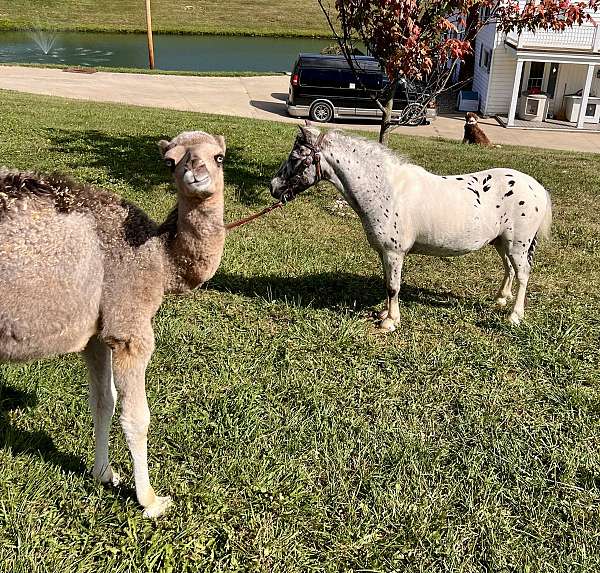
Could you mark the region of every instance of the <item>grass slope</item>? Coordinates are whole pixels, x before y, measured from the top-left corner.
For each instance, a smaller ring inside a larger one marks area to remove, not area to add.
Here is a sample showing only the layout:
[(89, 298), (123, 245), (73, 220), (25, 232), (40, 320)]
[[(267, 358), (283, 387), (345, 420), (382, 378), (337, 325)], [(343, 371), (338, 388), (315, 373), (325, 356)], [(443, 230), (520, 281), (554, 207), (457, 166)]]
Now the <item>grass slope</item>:
[[(388, 337), (373, 330), (371, 315), (384, 296), (380, 267), (356, 219), (331, 214), (335, 192), (325, 184), (279, 211), (238, 230), (228, 238), (222, 268), (206, 288), (187, 297), (168, 297), (155, 320), (157, 347), (148, 371), (147, 385), (152, 416), (149, 447), (151, 476), (159, 492), (174, 495), (174, 510), (156, 523), (143, 520), (132, 495), (131, 463), (117, 423), (113, 424), (112, 456), (126, 484), (107, 490), (90, 480), (93, 446), (84, 367), (75, 355), (27, 365), (0, 365), (0, 570), (8, 572), (253, 571), (304, 572), (308, 571), (597, 572), (600, 568), (600, 371), (600, 227), (597, 216), (599, 156), (506, 147), (488, 150), (442, 141), (392, 136), (391, 146), (439, 174), (462, 172), (493, 166), (509, 166), (532, 174), (552, 191), (555, 211), (554, 239), (540, 246), (530, 286), (526, 325), (510, 329), (503, 312), (492, 308), (492, 295), (501, 278), (501, 264), (493, 249), (451, 260), (409, 256), (402, 294), (402, 326)], [(1, 93), (0, 162), (16, 167), (64, 171), (133, 199), (156, 217), (164, 217), (172, 203), (166, 171), (158, 159), (155, 141), (185, 129), (198, 128), (227, 135), (227, 220), (231, 220), (270, 202), (265, 185), (287, 153), (295, 134), (292, 125)]]
[[(152, 0), (153, 29), (157, 32), (180, 33), (247, 34), (256, 35), (315, 36), (330, 35), (325, 19), (316, 0), (309, 0), (295, 5), (283, 0), (212, 0), (192, 1)], [(145, 6), (143, 0), (44, 0), (0, 0), (0, 29), (19, 29), (35, 27), (65, 30), (106, 31), (146, 31)]]

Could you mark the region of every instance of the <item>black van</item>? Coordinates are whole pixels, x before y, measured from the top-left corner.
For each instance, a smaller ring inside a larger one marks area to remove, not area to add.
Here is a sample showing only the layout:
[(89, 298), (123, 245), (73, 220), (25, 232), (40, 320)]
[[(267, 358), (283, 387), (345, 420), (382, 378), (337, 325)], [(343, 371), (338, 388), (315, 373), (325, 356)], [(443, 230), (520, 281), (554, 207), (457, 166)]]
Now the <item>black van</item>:
[[(374, 58), (367, 56), (353, 56), (355, 63), (355, 69), (359, 70), (361, 83), (357, 81), (346, 59), (340, 55), (300, 54), (292, 70), (287, 106), (288, 114), (295, 117), (309, 117), (316, 122), (329, 122), (336, 118), (380, 118), (382, 113), (368, 93), (377, 93), (382, 90), (387, 78)], [(396, 116), (420, 95), (423, 88), (417, 84), (405, 81), (397, 87), (393, 109)], [(415, 125), (436, 117), (436, 110), (433, 106), (427, 108), (425, 114), (418, 113), (410, 123)]]

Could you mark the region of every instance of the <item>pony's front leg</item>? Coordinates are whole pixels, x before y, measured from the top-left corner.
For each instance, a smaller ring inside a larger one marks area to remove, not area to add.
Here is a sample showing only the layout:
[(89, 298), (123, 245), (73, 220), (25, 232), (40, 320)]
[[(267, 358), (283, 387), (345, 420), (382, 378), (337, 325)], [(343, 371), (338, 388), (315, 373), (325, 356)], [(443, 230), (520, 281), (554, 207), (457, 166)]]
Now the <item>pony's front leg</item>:
[(396, 251), (384, 251), (381, 256), (382, 260), (387, 292), (387, 312), (384, 311), (381, 316), (383, 319), (380, 325), (381, 329), (389, 331), (395, 330), (395, 326), (399, 323), (400, 317), (398, 297), (400, 291), (402, 270), (405, 253)]

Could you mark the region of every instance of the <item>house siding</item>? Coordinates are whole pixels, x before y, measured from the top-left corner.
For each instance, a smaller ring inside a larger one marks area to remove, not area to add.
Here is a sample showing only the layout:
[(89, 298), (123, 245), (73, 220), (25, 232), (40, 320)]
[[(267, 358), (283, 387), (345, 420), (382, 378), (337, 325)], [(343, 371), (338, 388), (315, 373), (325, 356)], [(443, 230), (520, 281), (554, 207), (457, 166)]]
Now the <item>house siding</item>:
[[(488, 96), (488, 92), (491, 74), (493, 69), (493, 55), (494, 43), (496, 32), (496, 24), (488, 24), (480, 31), (476, 39), (475, 48), (474, 74), (473, 83), (473, 91), (478, 92), (479, 96), (479, 109), (485, 113), (485, 107)], [(492, 62), (489, 74), (486, 68), (479, 66), (481, 51), (484, 48), (492, 50)]]
[(491, 78), (487, 100), (482, 110), (485, 115), (494, 115), (508, 112), (510, 105), (517, 63), (514, 55), (504, 44), (502, 36), (498, 34), (500, 40), (494, 49), (492, 63), (491, 74)]

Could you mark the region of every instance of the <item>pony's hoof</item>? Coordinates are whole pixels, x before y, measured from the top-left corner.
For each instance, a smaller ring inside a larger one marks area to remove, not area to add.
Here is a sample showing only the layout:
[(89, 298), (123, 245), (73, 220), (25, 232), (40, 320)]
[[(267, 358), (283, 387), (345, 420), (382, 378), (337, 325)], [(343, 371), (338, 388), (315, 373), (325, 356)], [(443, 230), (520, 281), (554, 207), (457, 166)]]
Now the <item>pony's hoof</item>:
[(503, 308), (507, 306), (508, 302), (508, 299), (504, 297), (497, 297), (495, 300), (496, 307), (497, 306)]
[(119, 485), (121, 481), (120, 475), (116, 472), (114, 472), (110, 466), (101, 472), (97, 471), (93, 471), (93, 477), (102, 483), (102, 484), (115, 487)]
[(382, 321), (388, 318), (388, 310), (386, 309), (384, 309), (377, 314), (378, 319)]
[(518, 314), (516, 312), (512, 312), (508, 318), (508, 322), (513, 325), (519, 325), (522, 319), (522, 317)]
[(396, 325), (394, 321), (392, 319), (386, 318), (381, 322), (380, 327), (383, 330), (388, 332), (392, 332), (396, 330)]
[(146, 518), (155, 518), (159, 517), (165, 513), (172, 504), (172, 500), (170, 496), (160, 497), (156, 495), (154, 502), (150, 505), (144, 508), (143, 517)]

